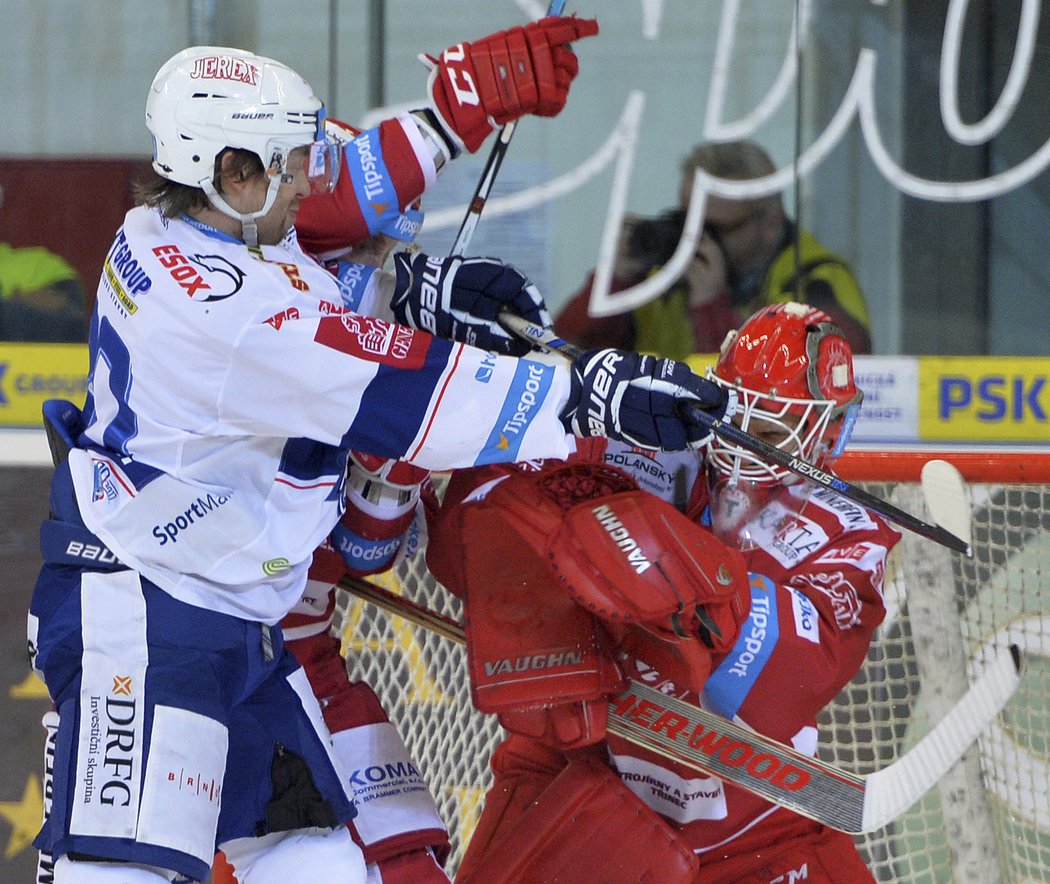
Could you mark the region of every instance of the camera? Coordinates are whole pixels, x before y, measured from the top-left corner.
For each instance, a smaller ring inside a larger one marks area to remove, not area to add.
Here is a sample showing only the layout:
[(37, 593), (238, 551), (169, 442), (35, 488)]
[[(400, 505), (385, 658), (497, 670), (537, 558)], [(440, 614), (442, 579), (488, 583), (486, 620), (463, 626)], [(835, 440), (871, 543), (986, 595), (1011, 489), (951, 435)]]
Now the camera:
[(636, 223), (630, 231), (627, 247), (627, 252), (630, 257), (648, 263), (651, 267), (666, 264), (676, 249), (684, 228), (685, 210), (679, 208), (667, 211), (653, 218), (644, 219)]

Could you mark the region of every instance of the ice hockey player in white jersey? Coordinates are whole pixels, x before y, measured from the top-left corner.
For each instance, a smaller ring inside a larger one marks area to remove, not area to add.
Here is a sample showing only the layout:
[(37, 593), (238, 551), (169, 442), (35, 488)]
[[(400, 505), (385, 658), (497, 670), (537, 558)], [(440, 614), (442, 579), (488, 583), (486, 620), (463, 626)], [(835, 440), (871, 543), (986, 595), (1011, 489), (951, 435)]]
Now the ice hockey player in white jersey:
[[(467, 346), (499, 347), (494, 305), (510, 302), (532, 318), (544, 318), (542, 299), (524, 277), (499, 265), (431, 259), (401, 267), (393, 285), (374, 285), (352, 312), (343, 300), (344, 285), (300, 248), (292, 224), (310, 189), (332, 189), (344, 145), (326, 134), (323, 106), (300, 76), (278, 62), (235, 49), (194, 46), (161, 67), (148, 94), (147, 115), (160, 182), (124, 220), (102, 268), (89, 345), (91, 367), (85, 408), (55, 414), (73, 448), (57, 470), (41, 542), (44, 562), (29, 609), (29, 647), (59, 713), (53, 807), (35, 845), (55, 857), (55, 880), (76, 882), (203, 880), (219, 845), (245, 881), (364, 880), (364, 860), (344, 824), (353, 818), (316, 700), (275, 625), (302, 595), (311, 555), (340, 518), (348, 452), (356, 449), (434, 469), (570, 454), (577, 436), (608, 436), (655, 448), (680, 449), (700, 442), (703, 432), (679, 419), (676, 404), (685, 395), (724, 416), (727, 396), (680, 364), (623, 351), (592, 351), (568, 368)], [(394, 323), (393, 317), (460, 340), (443, 339)], [(519, 112), (555, 113), (561, 108), (532, 104)], [(455, 128), (456, 115), (447, 108), (434, 118)]]

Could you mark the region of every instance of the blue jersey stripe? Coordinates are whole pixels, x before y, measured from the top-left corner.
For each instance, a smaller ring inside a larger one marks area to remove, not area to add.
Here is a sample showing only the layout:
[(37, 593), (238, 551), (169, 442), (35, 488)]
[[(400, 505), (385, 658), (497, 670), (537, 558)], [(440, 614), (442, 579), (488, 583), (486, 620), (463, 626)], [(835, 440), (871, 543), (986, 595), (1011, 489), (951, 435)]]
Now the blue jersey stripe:
[(705, 699), (727, 718), (735, 717), (770, 657), (779, 639), (779, 625), (776, 587), (771, 579), (761, 574), (751, 573), (751, 608), (749, 616), (742, 627), (740, 635), (732, 650), (707, 680), (704, 689)]
[(512, 383), (485, 446), (476, 459), (475, 465), (517, 460), (524, 435), (549, 393), (554, 376), (554, 367), (524, 359), (519, 361)]
[(403, 458), (428, 416), (428, 411), (435, 388), (443, 381), (445, 368), (449, 365), (453, 342), (435, 337), (429, 345), (423, 366), (418, 370), (408, 370), (401, 366), (380, 364), (376, 376), (369, 384), (362, 398), (360, 407), (345, 439), (350, 447), (386, 457)]

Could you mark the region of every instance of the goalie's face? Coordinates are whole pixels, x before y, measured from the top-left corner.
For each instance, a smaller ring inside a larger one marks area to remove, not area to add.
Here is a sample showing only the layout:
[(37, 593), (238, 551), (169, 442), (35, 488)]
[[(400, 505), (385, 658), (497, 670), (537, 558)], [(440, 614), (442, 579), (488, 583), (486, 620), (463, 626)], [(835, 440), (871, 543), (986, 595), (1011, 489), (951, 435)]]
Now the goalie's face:
[[(781, 467), (771, 464), (749, 451), (716, 437), (709, 443), (704, 460), (714, 533), (726, 544), (743, 551), (769, 544), (792, 517), (801, 515), (813, 486)], [(826, 448), (822, 442), (832, 411), (827, 402), (789, 400), (761, 396), (744, 388), (735, 387), (741, 407), (733, 420), (738, 427), (774, 447), (811, 462), (823, 461)]]
[[(731, 384), (712, 373), (708, 378), (723, 387), (736, 391), (739, 405), (733, 422), (744, 431), (763, 440), (768, 444), (815, 465), (824, 464), (841, 423), (833, 403), (821, 400), (799, 399), (762, 394), (739, 385)], [(743, 481), (770, 486), (794, 480), (794, 474), (784, 468), (767, 462), (760, 456), (716, 436), (709, 443), (706, 454), (708, 464), (735, 483)]]

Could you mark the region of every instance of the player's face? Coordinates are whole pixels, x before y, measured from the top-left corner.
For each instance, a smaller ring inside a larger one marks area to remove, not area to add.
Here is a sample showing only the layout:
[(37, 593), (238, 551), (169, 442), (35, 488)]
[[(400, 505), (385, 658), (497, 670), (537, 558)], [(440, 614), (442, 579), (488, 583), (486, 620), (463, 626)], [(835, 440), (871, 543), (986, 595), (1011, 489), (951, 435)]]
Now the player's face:
[[(257, 220), (258, 239), (259, 245), (271, 245), (279, 243), (293, 226), (298, 213), (301, 199), (310, 193), (310, 186), (307, 175), (306, 164), (309, 146), (293, 149), (288, 156), (287, 171), (292, 177), (291, 183), (279, 185), (276, 198), (269, 212)], [(257, 211), (264, 205), (270, 178), (264, 173), (253, 179), (250, 197), (253, 202), (252, 210)]]
[[(752, 416), (745, 430), (750, 434), (775, 447), (781, 445), (799, 426), (802, 420), (802, 416), (791, 412), (779, 413), (783, 410), (774, 405), (773, 412), (779, 415), (776, 421), (767, 420), (757, 415)], [(741, 414), (738, 413), (732, 421), (739, 426), (741, 425)]]

